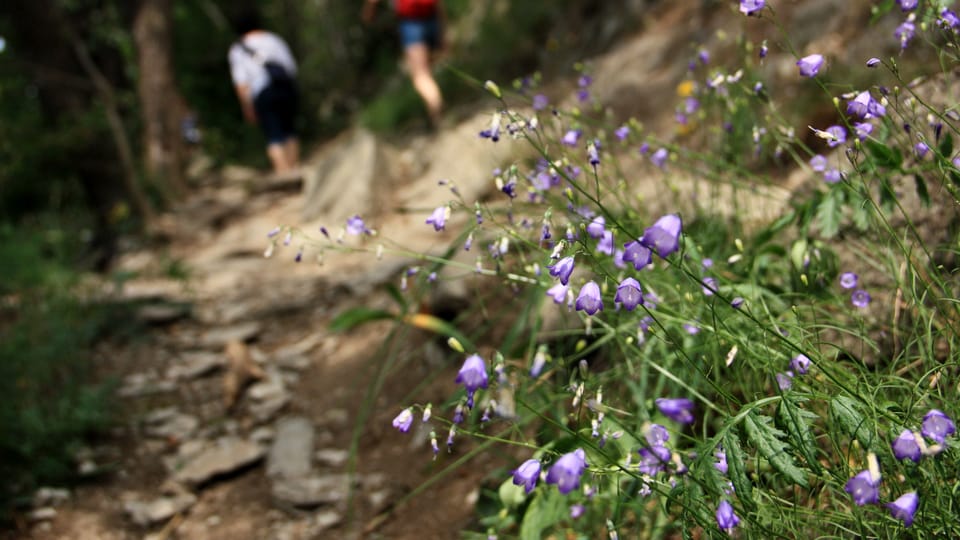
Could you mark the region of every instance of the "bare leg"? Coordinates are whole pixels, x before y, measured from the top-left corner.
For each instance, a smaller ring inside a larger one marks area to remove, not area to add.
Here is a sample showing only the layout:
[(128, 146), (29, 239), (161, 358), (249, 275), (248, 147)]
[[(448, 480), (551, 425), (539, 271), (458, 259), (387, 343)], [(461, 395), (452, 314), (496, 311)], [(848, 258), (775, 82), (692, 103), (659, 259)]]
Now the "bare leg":
[(419, 43), (410, 45), (405, 49), (405, 57), (407, 66), (413, 86), (425, 103), (430, 118), (434, 125), (438, 125), (443, 105), (442, 94), (432, 74), (430, 62), (430, 51), (426, 44)]
[(267, 154), (271, 162), (276, 173), (282, 173), (291, 170), (293, 167), (288, 159), (284, 144), (280, 143), (273, 143), (268, 145), (267, 150)]
[(293, 170), (299, 166), (299, 155), (300, 151), (299, 142), (296, 137), (290, 137), (283, 144), (284, 151), (287, 162)]

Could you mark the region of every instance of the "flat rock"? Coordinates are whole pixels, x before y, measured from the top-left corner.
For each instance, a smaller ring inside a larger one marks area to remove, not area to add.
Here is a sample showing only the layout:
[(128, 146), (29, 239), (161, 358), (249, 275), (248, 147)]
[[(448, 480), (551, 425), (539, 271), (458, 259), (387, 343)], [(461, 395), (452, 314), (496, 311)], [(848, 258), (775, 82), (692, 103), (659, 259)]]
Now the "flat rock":
[(287, 417), (279, 420), (276, 425), (276, 435), (269, 451), (267, 463), (267, 474), (272, 477), (294, 478), (310, 474), (313, 455), (315, 429), (310, 420), (304, 417)]
[(149, 413), (145, 419), (146, 427), (146, 432), (149, 436), (157, 438), (173, 438), (181, 441), (190, 437), (196, 430), (199, 425), (199, 421), (196, 417), (182, 413), (172, 407), (155, 410)]
[(222, 354), (205, 351), (185, 353), (167, 370), (166, 375), (168, 379), (186, 380), (196, 378), (207, 374), (226, 365), (227, 361), (226, 357)]
[(246, 342), (257, 336), (261, 331), (262, 328), (260, 323), (253, 321), (211, 329), (207, 331), (200, 339), (200, 345), (205, 348), (218, 350), (223, 348), (230, 342), (235, 341)]
[(178, 471), (174, 475), (174, 480), (189, 485), (195, 486), (204, 483), (217, 476), (229, 473), (246, 466), (254, 463), (263, 458), (265, 450), (258, 444), (233, 437), (220, 438), (214, 446), (202, 451), (191, 459)]
[(129, 501), (124, 504), (124, 510), (134, 523), (144, 527), (148, 527), (166, 521), (175, 515), (188, 509), (198, 500), (195, 496), (187, 493), (171, 496), (165, 496), (148, 502), (140, 501)]
[(303, 476), (295, 478), (279, 478), (273, 482), (272, 491), (273, 497), (278, 503), (298, 507), (313, 507), (325, 504), (335, 504), (345, 501), (349, 491), (349, 478), (347, 474), (334, 474), (321, 476)]
[(136, 310), (136, 316), (139, 320), (151, 325), (161, 325), (168, 324), (186, 317), (190, 314), (190, 306), (186, 304), (151, 304), (142, 306)]
[(138, 373), (125, 377), (118, 392), (121, 397), (140, 397), (157, 394), (171, 392), (176, 389), (176, 383), (169, 380), (162, 380), (150, 373)]
[(325, 448), (317, 451), (315, 457), (318, 462), (329, 467), (338, 468), (344, 465), (349, 458), (350, 454), (348, 450), (336, 448)]
[(62, 488), (46, 487), (40, 487), (34, 494), (32, 501), (33, 506), (36, 508), (47, 506), (56, 506), (69, 500), (70, 496), (70, 491)]

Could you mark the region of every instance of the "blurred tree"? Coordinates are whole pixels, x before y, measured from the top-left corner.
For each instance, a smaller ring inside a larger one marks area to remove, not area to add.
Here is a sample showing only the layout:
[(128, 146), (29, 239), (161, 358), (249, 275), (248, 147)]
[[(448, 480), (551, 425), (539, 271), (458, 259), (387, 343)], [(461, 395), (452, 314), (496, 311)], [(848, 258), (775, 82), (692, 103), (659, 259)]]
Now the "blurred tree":
[(187, 190), (183, 174), (185, 155), (185, 143), (181, 133), (181, 126), (188, 113), (188, 107), (177, 85), (174, 70), (172, 39), (172, 0), (140, 0), (133, 23), (133, 36), (137, 50), (138, 79), (137, 84), (143, 127), (144, 168), (151, 179), (166, 188), (163, 192), (183, 196)]

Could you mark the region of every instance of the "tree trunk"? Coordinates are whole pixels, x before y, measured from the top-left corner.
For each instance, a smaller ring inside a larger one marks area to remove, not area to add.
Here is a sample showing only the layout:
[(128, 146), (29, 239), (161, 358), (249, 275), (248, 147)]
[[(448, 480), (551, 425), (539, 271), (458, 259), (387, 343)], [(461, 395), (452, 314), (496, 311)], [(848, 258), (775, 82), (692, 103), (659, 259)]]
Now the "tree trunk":
[(172, 11), (171, 0), (141, 0), (133, 24), (133, 36), (137, 50), (138, 68), (138, 90), (143, 122), (143, 147), (145, 168), (149, 176), (160, 184), (164, 195), (179, 198), (186, 194), (187, 188), (184, 178), (184, 168), (186, 148), (181, 133), (181, 124), (187, 113), (186, 103), (175, 81), (172, 49)]

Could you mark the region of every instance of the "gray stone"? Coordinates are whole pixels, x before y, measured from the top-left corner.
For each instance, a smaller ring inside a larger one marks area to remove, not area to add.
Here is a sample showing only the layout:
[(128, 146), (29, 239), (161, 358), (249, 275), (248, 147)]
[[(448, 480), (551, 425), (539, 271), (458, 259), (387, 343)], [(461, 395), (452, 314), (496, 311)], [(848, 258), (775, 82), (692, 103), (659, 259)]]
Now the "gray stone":
[(52, 507), (42, 507), (31, 511), (28, 515), (29, 521), (34, 522), (46, 521), (53, 520), (57, 514), (57, 510)]
[(269, 420), (276, 416), (289, 403), (290, 399), (289, 393), (263, 401), (250, 404), (249, 409), (250, 413), (256, 421), (261, 423)]
[(195, 496), (187, 493), (174, 496), (165, 496), (148, 502), (138, 501), (129, 501), (124, 504), (124, 510), (135, 524), (146, 527), (166, 521), (175, 515), (188, 509), (198, 500)]
[(216, 350), (224, 348), (226, 344), (234, 340), (242, 342), (246, 342), (255, 337), (261, 332), (261, 326), (259, 322), (251, 321), (213, 329), (207, 331), (200, 339), (200, 345), (206, 348)]
[(167, 371), (166, 374), (167, 378), (183, 380), (192, 379), (204, 375), (222, 367), (226, 364), (227, 360), (223, 354), (211, 352), (203, 351), (199, 352), (184, 353)]
[(318, 512), (314, 515), (313, 520), (314, 524), (313, 531), (316, 535), (340, 523), (343, 519), (340, 513), (331, 509), (328, 509)]
[(147, 324), (160, 325), (168, 324), (188, 316), (190, 313), (190, 309), (189, 305), (183, 304), (153, 304), (142, 306), (136, 310), (136, 317)]
[(256, 169), (235, 165), (227, 165), (221, 169), (220, 175), (225, 184), (246, 184), (252, 182), (261, 175)]
[(208, 481), (216, 476), (232, 472), (258, 461), (264, 457), (265, 450), (258, 444), (233, 437), (227, 437), (217, 441), (215, 445), (202, 451), (191, 459), (179, 470), (174, 474), (174, 480), (189, 485), (195, 486)]
[(337, 504), (345, 501), (349, 491), (349, 477), (345, 473), (321, 476), (303, 476), (295, 478), (283, 478), (273, 481), (272, 492), (275, 500), (281, 504), (291, 505), (295, 507), (312, 507), (324, 504)]
[(276, 435), (268, 455), (267, 466), (267, 475), (274, 477), (292, 478), (304, 476), (310, 473), (313, 455), (314, 435), (315, 429), (309, 419), (302, 417), (287, 417), (278, 421), (276, 425)]
[(344, 465), (348, 460), (350, 454), (348, 450), (335, 448), (325, 448), (317, 451), (315, 456), (318, 462), (330, 467), (338, 468)]
[(137, 373), (129, 376), (125, 377), (118, 393), (121, 397), (140, 397), (162, 393), (173, 392), (176, 388), (176, 383), (168, 380), (159, 380), (154, 373)]
[(199, 420), (193, 416), (181, 413), (174, 408), (166, 408), (156, 410), (147, 415), (145, 419), (146, 424), (146, 432), (149, 436), (157, 438), (172, 438), (178, 440), (184, 440), (194, 433), (199, 425)]
[(47, 506), (57, 506), (69, 500), (70, 496), (69, 490), (61, 488), (45, 487), (40, 487), (34, 494), (32, 503), (35, 508)]
[[(307, 221), (323, 216), (332, 223), (340, 223), (355, 213), (365, 215), (374, 205), (375, 183), (382, 179), (381, 170), (384, 166), (377, 138), (367, 130), (357, 129), (340, 137), (328, 145), (318, 164), (304, 170), (304, 188), (302, 218)], [(351, 201), (348, 205), (342, 201)]]

